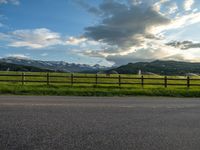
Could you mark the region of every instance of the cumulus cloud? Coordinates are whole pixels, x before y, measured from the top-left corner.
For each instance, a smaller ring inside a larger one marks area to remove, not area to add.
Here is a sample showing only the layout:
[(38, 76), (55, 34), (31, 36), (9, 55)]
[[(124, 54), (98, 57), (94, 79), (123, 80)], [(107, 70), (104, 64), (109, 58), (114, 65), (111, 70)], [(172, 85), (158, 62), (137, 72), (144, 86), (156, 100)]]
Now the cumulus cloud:
[(200, 43), (195, 43), (191, 41), (186, 41), (180, 42), (176, 41), (172, 41), (172, 42), (167, 43), (167, 45), (177, 48), (179, 48), (183, 50), (186, 50), (194, 48), (200, 48)]
[[(179, 12), (184, 8), (179, 8), (181, 3), (171, 0), (122, 0), (124, 1), (116, 0), (103, 0), (100, 5), (95, 7), (83, 0), (73, 0), (78, 4), (89, 12), (95, 14), (98, 18), (96, 23), (85, 28), (84, 34), (76, 37), (72, 36), (67, 37), (45, 28), (28, 30), (19, 30), (11, 32), (7, 34), (0, 33), (0, 39), (7, 39), (9, 42), (9, 46), (16, 47), (24, 47), (32, 49), (40, 49), (58, 45), (68, 46), (68, 48), (79, 50), (78, 52), (86, 56), (95, 57), (112, 62), (116, 65), (122, 65), (130, 62), (147, 61), (151, 61), (157, 59), (169, 60), (170, 59), (186, 61), (200, 61), (199, 50), (200, 44), (190, 41), (176, 42), (168, 42), (172, 40), (166, 38), (168, 31), (176, 33), (176, 29), (181, 29), (200, 22), (200, 11), (191, 9), (194, 4), (194, 0), (184, 0), (184, 6), (185, 12)], [(183, 51), (183, 49), (189, 49), (192, 51)]]
[(100, 45), (102, 46), (106, 44), (102, 43), (101, 45), (101, 43), (93, 40), (90, 40), (83, 36), (77, 37), (72, 37), (74, 36), (67, 37), (60, 34), (56, 32), (54, 32), (46, 28), (40, 28), (36, 29), (30, 29), (16, 30), (11, 32), (5, 33), (1, 33), (0, 31), (0, 39), (1, 41), (5, 41), (8, 43), (7, 46), (14, 47), (24, 47), (28, 49), (39, 49), (50, 48), (54, 46), (66, 46), (75, 47), (80, 49), (92, 47), (97, 47)]
[(186, 11), (190, 11), (191, 10), (193, 5), (194, 5), (195, 1), (193, 0), (185, 0), (184, 3), (184, 8)]
[(149, 30), (152, 27), (166, 24), (170, 23), (170, 20), (159, 13), (152, 8), (150, 7), (144, 9), (139, 6), (137, 6), (133, 5), (129, 6), (125, 4), (114, 1), (106, 1), (100, 5), (99, 8), (101, 11), (103, 15), (102, 20), (99, 24), (85, 28), (86, 31), (84, 35), (88, 38), (90, 38), (97, 41), (101, 41), (106, 43), (110, 45), (114, 45), (117, 46), (122, 49), (126, 49), (134, 45), (140, 44), (142, 42), (136, 37), (141, 34), (145, 37), (155, 37), (152, 35), (150, 35)]
[(170, 3), (168, 7), (168, 12), (169, 14), (173, 14), (177, 12), (178, 11), (178, 7), (176, 3), (174, 2), (175, 3)]
[(38, 28), (40, 29), (24, 30), (17, 30), (12, 32), (7, 35), (4, 35), (9, 37), (10, 42), (9, 46), (14, 47), (23, 47), (35, 49), (39, 49), (49, 47), (55, 45), (61, 44), (62, 42), (61, 37), (59, 33), (53, 32), (48, 29), (44, 28)]
[(153, 5), (149, 7), (151, 7), (156, 11), (159, 13), (160, 13), (165, 16), (170, 17), (173, 15), (177, 15), (177, 13), (179, 9), (179, 7), (176, 1), (172, 0), (153, 0), (156, 2), (152, 4)]
[[(85, 28), (84, 37), (98, 42), (99, 43), (105, 43), (104, 47), (98, 47), (98, 49), (87, 49), (81, 53), (85, 55), (92, 57), (99, 57), (108, 61), (112, 62), (117, 65), (125, 64), (131, 62), (145, 61), (149, 61), (157, 59), (165, 59), (184, 60), (193, 61), (200, 60), (197, 55), (193, 55), (182, 51), (183, 48), (189, 48), (188, 44), (183, 47), (166, 44), (167, 39), (165, 34), (169, 31), (174, 31), (177, 29), (181, 29), (200, 22), (200, 13), (198, 10), (185, 13), (179, 13), (179, 4), (172, 0), (125, 0), (127, 3), (115, 0), (110, 0), (108, 1), (103, 1), (103, 3), (99, 5), (98, 10), (100, 21), (95, 25), (90, 26)], [(192, 8), (194, 1), (189, 1), (189, 0), (183, 4), (188, 6), (188, 8)], [(192, 48), (198, 48), (198, 43), (193, 43)]]

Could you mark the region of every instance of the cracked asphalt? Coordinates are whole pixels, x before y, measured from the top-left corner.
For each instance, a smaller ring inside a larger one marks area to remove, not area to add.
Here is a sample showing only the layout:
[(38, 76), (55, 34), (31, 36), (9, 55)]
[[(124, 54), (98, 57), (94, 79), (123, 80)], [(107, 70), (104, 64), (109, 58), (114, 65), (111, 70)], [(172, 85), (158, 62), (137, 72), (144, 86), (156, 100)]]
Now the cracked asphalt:
[(0, 150), (200, 150), (200, 99), (152, 97), (55, 97), (15, 96), (0, 96)]

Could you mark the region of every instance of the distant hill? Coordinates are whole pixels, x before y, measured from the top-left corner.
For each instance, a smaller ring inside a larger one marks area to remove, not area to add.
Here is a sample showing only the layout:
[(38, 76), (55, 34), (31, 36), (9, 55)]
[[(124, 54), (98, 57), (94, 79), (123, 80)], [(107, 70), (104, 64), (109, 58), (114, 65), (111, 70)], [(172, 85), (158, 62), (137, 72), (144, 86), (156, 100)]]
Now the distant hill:
[(121, 74), (137, 74), (140, 69), (143, 74), (148, 73), (163, 75), (185, 75), (189, 73), (200, 74), (200, 63), (181, 62), (173, 61), (162, 61), (159, 60), (151, 62), (146, 62), (130, 63), (126, 65), (106, 71), (109, 72), (114, 70)]
[(27, 59), (12, 57), (6, 57), (8, 58), (4, 58), (0, 59), (0, 62), (10, 63), (14, 64), (27, 66), (31, 66), (43, 69), (51, 70), (57, 72), (78, 72), (91, 73), (95, 73), (99, 71), (99, 70), (103, 70), (107, 69), (107, 67), (101, 66), (97, 64), (97, 65), (92, 66), (84, 64), (79, 64), (69, 63), (62, 61), (45, 61), (37, 60)]
[(138, 71), (141, 70), (142, 74), (147, 74), (154, 75), (152, 74), (165, 75), (196, 75), (200, 74), (200, 63), (181, 62), (173, 61), (161, 61), (159, 60), (151, 62), (145, 62), (131, 63), (115, 68), (110, 69), (106, 67), (103, 67), (98, 65), (92, 66), (81, 64), (72, 64), (60, 61), (49, 61), (31, 60), (27, 59), (9, 58), (2, 58), (4, 59), (0, 59), (0, 70), (3, 71), (22, 71), (27, 72), (25, 71), (36, 72), (70, 72), (91, 73), (96, 73), (100, 72), (105, 73), (110, 73), (115, 72), (121, 74), (138, 74)]
[(30, 66), (18, 65), (4, 62), (0, 62), (0, 71), (15, 71), (30, 72), (51, 72), (51, 70), (38, 68), (36, 67)]

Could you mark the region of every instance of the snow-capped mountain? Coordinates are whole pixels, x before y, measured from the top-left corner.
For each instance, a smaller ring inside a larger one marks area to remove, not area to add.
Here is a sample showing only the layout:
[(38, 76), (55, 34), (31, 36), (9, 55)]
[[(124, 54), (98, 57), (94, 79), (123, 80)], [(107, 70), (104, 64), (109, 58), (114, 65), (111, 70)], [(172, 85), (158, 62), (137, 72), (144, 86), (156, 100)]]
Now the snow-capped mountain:
[(22, 58), (12, 57), (6, 57), (8, 58), (4, 58), (0, 59), (0, 62), (5, 62), (7, 63), (20, 65), (29, 66), (37, 67), (42, 69), (46, 69), (55, 71), (70, 72), (97, 72), (101, 70), (106, 70), (107, 68), (108, 67), (101, 66), (97, 64), (97, 65), (92, 66), (84, 64), (79, 64), (69, 63), (62, 61), (47, 61), (35, 60)]

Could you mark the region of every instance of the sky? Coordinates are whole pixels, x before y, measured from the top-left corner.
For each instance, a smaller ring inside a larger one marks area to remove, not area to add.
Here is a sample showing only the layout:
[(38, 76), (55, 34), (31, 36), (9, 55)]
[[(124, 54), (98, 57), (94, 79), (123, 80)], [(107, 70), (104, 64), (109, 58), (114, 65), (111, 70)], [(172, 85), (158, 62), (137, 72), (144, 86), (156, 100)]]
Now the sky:
[(0, 57), (15, 57), (29, 59), (56, 61), (65, 61), (71, 63), (87, 64), (91, 65), (98, 64), (105, 66), (117, 66), (124, 65), (128, 63), (143, 62), (147, 62), (157, 60), (171, 60), (193, 62), (200, 62), (200, 0), (56, 0), (0, 0)]

